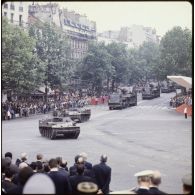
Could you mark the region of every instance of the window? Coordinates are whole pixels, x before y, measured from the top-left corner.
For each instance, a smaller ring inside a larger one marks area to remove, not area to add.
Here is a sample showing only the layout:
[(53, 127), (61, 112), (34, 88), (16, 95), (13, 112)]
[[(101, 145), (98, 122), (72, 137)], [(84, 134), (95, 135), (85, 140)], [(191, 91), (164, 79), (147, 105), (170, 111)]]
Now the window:
[(10, 3), (10, 8), (11, 10), (15, 10), (15, 7), (13, 3), (11, 5)]
[(4, 12), (4, 16), (7, 16), (7, 12)]
[(14, 14), (12, 12), (11, 15), (11, 23), (13, 23)]
[(8, 9), (8, 4), (6, 2), (4, 5), (5, 10), (6, 9)]
[(23, 12), (23, 7), (21, 5), (19, 8), (19, 12)]
[(22, 26), (22, 15), (19, 15), (19, 26)]

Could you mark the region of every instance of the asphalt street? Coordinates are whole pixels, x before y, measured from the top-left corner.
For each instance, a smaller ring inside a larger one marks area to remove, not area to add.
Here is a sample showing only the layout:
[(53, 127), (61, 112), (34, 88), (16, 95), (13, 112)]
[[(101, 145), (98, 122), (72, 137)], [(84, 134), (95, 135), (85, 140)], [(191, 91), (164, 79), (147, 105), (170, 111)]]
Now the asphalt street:
[(183, 114), (178, 113), (173, 109), (169, 107), (169, 99), (176, 94), (172, 93), (168, 94), (161, 94), (161, 97), (151, 100), (141, 100), (140, 95), (138, 98), (138, 105), (136, 106), (121, 110), (109, 110), (107, 105), (90, 106), (92, 112), (91, 119), (87, 122), (79, 124), (81, 132), (77, 140), (71, 139), (66, 139), (50, 140), (41, 136), (38, 127), (38, 120), (44, 118), (49, 117), (49, 115), (39, 115), (26, 118), (16, 119), (2, 122), (2, 155), (8, 151), (13, 152), (14, 161), (20, 156), (21, 152), (27, 152), (29, 157), (29, 162), (34, 161), (37, 153), (43, 153), (46, 159), (53, 157), (61, 156), (68, 161), (68, 166), (72, 166), (75, 155), (85, 151), (88, 155), (88, 160), (93, 164), (99, 163), (100, 154), (108, 154), (108, 164), (112, 169), (112, 176), (110, 186), (111, 190), (120, 190), (129, 189), (136, 186), (136, 179), (134, 176), (135, 173), (146, 169), (158, 169), (162, 174), (162, 182), (160, 189), (168, 193), (182, 193), (182, 184), (181, 180), (182, 176), (190, 172), (192, 168), (192, 118), (185, 119)]

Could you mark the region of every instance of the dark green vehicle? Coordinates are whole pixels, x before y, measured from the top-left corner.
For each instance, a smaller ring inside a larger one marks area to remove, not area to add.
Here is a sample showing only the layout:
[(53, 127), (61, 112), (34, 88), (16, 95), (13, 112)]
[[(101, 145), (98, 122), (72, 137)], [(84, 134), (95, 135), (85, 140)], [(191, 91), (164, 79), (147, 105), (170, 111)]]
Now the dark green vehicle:
[(115, 109), (121, 109), (126, 108), (132, 106), (136, 106), (137, 104), (137, 93), (134, 87), (124, 87), (122, 88), (123, 87), (119, 88), (119, 91), (114, 93), (110, 95), (109, 99), (108, 104), (110, 110)]
[(151, 99), (155, 98), (160, 97), (160, 88), (158, 84), (159, 83), (148, 83), (150, 84), (146, 84), (142, 91), (142, 97), (143, 101), (145, 99)]
[(68, 109), (64, 109), (56, 111), (53, 112), (53, 116), (66, 117), (70, 117), (73, 121), (82, 123), (83, 122), (88, 121), (90, 118), (91, 114), (91, 110), (86, 108), (70, 108)]
[(39, 128), (40, 134), (44, 137), (46, 137), (50, 139), (55, 139), (59, 137), (68, 138), (77, 139), (80, 133), (80, 127), (76, 126), (76, 123), (73, 121), (68, 117), (63, 118), (57, 117), (55, 117), (55, 118), (39, 120)]

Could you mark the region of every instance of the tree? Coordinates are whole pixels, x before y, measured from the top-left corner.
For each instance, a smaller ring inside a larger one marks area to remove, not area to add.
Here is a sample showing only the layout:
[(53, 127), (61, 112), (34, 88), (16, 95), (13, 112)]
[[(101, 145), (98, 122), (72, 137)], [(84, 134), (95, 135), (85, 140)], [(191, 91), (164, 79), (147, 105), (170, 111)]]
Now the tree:
[(180, 27), (174, 27), (172, 30), (168, 31), (162, 39), (160, 44), (161, 58), (161, 67), (160, 67), (163, 72), (163, 76), (165, 77), (168, 75), (175, 75), (179, 74), (180, 75), (191, 76), (192, 74), (192, 35), (190, 30), (188, 29), (184, 29), (184, 30)]
[(142, 70), (142, 77), (146, 79), (144, 80), (153, 79), (159, 79), (159, 66), (160, 60), (159, 45), (153, 42), (144, 42), (140, 47), (137, 54), (138, 54), (137, 56), (139, 64), (139, 69)]
[(70, 58), (70, 48), (67, 41), (67, 36), (66, 38), (65, 34), (62, 32), (63, 31), (53, 24), (43, 23), (38, 22), (36, 23), (30, 27), (29, 32), (30, 36), (34, 37), (37, 40), (36, 45), (37, 54), (45, 66), (45, 78), (44, 82), (46, 86), (46, 102), (47, 100), (47, 87), (51, 87), (53, 89), (59, 88), (62, 92), (64, 84), (67, 80), (71, 71), (73, 70), (71, 68), (72, 64)]
[(103, 87), (103, 84), (106, 79), (108, 83), (111, 73), (111, 58), (107, 51), (105, 46), (104, 43), (99, 43), (91, 42), (89, 45), (87, 55), (84, 57), (82, 66), (80, 67), (81, 77), (82, 80), (87, 80), (91, 82), (91, 84), (92, 90), (97, 92), (97, 95), (100, 95), (102, 91)]
[(129, 67), (128, 55), (126, 46), (124, 44), (118, 43), (113, 42), (113, 43), (107, 45), (107, 49), (108, 53), (112, 56), (111, 58), (112, 72), (112, 90), (118, 86), (116, 85), (120, 85), (120, 83), (127, 83), (128, 77), (128, 65)]
[(14, 26), (8, 23), (7, 19), (3, 18), (2, 23), (2, 85), (3, 83), (2, 90), (10, 90), (17, 93), (18, 95), (26, 93), (29, 93), (35, 89), (39, 86), (43, 79), (43, 70), (40, 62), (35, 53), (33, 52), (35, 47), (35, 40), (27, 35), (29, 34), (17, 26)]

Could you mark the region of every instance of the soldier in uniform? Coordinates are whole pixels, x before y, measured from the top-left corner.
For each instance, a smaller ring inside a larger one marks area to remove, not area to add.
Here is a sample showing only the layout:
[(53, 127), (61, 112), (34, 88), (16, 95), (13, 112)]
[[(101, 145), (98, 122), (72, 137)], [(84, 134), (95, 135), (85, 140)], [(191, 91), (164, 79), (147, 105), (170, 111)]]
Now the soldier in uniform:
[(149, 190), (150, 183), (150, 179), (153, 174), (153, 171), (151, 170), (146, 170), (139, 172), (134, 175), (135, 176), (137, 177), (138, 186), (137, 188), (133, 190), (134, 192), (135, 190), (136, 194), (151, 194)]

